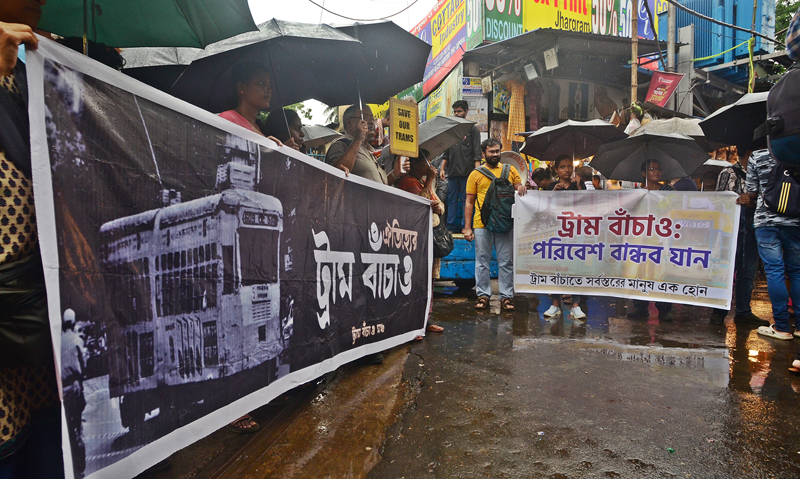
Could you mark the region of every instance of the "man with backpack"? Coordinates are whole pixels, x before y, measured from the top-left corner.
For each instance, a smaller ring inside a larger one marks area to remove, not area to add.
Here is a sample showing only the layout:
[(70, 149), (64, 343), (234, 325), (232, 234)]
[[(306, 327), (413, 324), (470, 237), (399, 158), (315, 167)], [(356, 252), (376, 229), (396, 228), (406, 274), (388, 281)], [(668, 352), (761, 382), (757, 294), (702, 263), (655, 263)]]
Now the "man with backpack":
[(524, 196), (527, 190), (514, 166), (500, 164), (501, 142), (491, 137), (480, 145), (486, 164), (472, 172), (467, 179), (466, 192), (464, 238), (470, 241), (475, 240), (475, 266), (476, 288), (478, 299), (475, 308), (481, 311), (488, 308), (492, 290), (489, 270), (493, 246), (496, 251), (499, 273), (499, 285), (502, 311), (514, 311), (513, 296), (513, 219), (511, 215), (511, 208), (514, 202), (514, 193)]
[[(791, 171), (777, 162), (767, 150), (760, 150), (753, 153), (747, 165), (746, 187), (747, 193), (740, 196), (736, 202), (746, 207), (756, 201), (754, 220), (755, 234), (759, 253), (766, 271), (768, 292), (772, 306), (774, 324), (767, 326), (760, 326), (756, 332), (761, 335), (783, 340), (793, 339), (788, 308), (788, 300), (790, 295), (795, 306), (800, 305), (800, 217), (779, 213), (774, 210), (775, 206), (764, 201), (779, 180), (780, 172)], [(800, 316), (796, 316), (794, 336), (800, 337)], [(787, 290), (785, 279), (787, 274), (791, 285), (791, 291)], [(797, 213), (797, 210), (786, 213)]]
[[(742, 324), (748, 324), (758, 326), (769, 326), (769, 321), (758, 317), (751, 310), (751, 299), (755, 275), (759, 258), (754, 226), (755, 203), (746, 207), (741, 208), (739, 227), (736, 246), (735, 275), (735, 311), (734, 322)], [(753, 150), (753, 146), (746, 144), (736, 145), (738, 161), (720, 172), (717, 178), (716, 191), (729, 191), (742, 195), (746, 193), (746, 172), (749, 158)], [(713, 311), (710, 320), (711, 324), (722, 325), (729, 310), (719, 308)]]

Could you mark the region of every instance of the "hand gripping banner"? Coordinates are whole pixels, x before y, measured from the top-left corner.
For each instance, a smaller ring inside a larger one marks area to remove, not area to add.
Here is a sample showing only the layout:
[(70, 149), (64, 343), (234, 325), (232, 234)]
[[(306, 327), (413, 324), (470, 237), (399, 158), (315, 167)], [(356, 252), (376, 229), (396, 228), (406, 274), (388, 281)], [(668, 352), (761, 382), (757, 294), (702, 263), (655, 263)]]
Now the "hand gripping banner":
[(63, 446), (67, 477), (128, 478), (290, 389), (360, 357), (407, 342), (424, 331), (430, 304), (432, 252), (430, 201), (354, 176), (345, 178), (342, 172), (140, 83), (44, 39), (38, 51), (27, 54), (34, 190), (51, 325), (63, 395)]
[(728, 192), (695, 193), (636, 190), (612, 190), (607, 191), (545, 192), (536, 190), (517, 200), (514, 207), (515, 226), (514, 263), (516, 292), (596, 295), (678, 303), (729, 309), (730, 305), (739, 225), (739, 206), (735, 204), (736, 194)]

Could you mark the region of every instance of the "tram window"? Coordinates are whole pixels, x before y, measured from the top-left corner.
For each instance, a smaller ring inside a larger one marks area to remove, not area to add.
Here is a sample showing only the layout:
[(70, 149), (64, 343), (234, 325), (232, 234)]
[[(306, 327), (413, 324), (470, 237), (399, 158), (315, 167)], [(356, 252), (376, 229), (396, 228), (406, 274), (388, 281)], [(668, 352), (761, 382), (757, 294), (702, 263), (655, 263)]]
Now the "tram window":
[(169, 337), (170, 358), (172, 363), (174, 363), (176, 358), (175, 355), (175, 351), (174, 340), (172, 336)]
[(173, 268), (173, 258), (171, 254), (168, 254), (167, 257), (167, 263), (166, 269), (168, 270), (172, 270)]
[(201, 245), (201, 247), (199, 247), (199, 261), (201, 262), (205, 262), (204, 249)]
[(186, 254), (185, 250), (180, 252), (181, 256), (181, 267), (186, 267)]
[(193, 259), (195, 264), (199, 263), (198, 258), (198, 248), (196, 247), (192, 249), (193, 253)]
[(258, 336), (259, 342), (263, 342), (266, 341), (266, 325), (262, 325), (258, 327)]
[(140, 350), (140, 367), (141, 377), (150, 377), (154, 372), (154, 355), (153, 332), (143, 333), (139, 336)]
[(212, 259), (211, 258), (211, 246), (210, 244), (206, 244), (205, 247), (205, 256), (206, 260)]
[(192, 249), (191, 248), (184, 252), (184, 253), (187, 257), (187, 266), (189, 266), (191, 267), (193, 263), (192, 253)]
[(211, 246), (211, 256), (214, 260), (218, 259), (217, 243), (212, 243)]
[(156, 271), (158, 271), (160, 270), (159, 265), (159, 257), (157, 254), (155, 257), (155, 265)]
[(234, 290), (234, 273), (233, 250), (233, 246), (222, 246), (223, 276), (223, 294), (232, 294)]
[(249, 285), (269, 283), (275, 283), (278, 279), (279, 232), (275, 230), (248, 228), (242, 228), (238, 230), (241, 255), (242, 285)]

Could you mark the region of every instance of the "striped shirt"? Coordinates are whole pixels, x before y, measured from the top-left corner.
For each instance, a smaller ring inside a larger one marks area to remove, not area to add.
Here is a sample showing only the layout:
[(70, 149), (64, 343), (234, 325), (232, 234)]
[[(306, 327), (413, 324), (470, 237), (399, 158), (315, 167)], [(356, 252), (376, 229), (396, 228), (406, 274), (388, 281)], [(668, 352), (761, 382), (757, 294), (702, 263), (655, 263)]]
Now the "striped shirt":
[(766, 187), (771, 171), (778, 164), (771, 156), (767, 149), (755, 151), (750, 158), (747, 169), (746, 186), (747, 193), (758, 193), (754, 222), (754, 228), (764, 227), (787, 226), (800, 226), (800, 218), (794, 218), (778, 214), (768, 209), (764, 203), (763, 198), (763, 191)]

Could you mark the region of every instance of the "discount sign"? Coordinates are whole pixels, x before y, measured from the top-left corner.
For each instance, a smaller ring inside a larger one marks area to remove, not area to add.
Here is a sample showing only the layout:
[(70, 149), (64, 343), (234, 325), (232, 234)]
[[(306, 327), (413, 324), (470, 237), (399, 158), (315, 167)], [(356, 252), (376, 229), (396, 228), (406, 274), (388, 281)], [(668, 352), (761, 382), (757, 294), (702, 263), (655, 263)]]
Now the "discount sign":
[(418, 156), (419, 143), (418, 134), (419, 125), (418, 108), (416, 103), (412, 101), (404, 101), (391, 98), (390, 103), (391, 118), (390, 127), (390, 150), (392, 154), (400, 156), (414, 157)]

